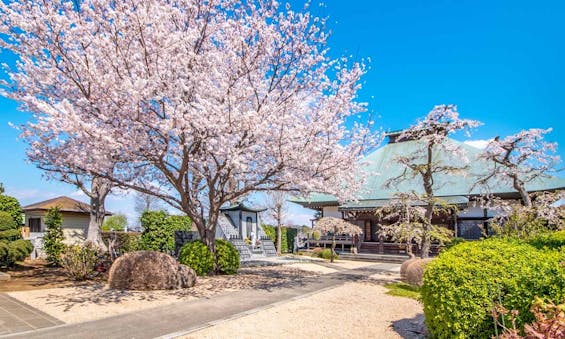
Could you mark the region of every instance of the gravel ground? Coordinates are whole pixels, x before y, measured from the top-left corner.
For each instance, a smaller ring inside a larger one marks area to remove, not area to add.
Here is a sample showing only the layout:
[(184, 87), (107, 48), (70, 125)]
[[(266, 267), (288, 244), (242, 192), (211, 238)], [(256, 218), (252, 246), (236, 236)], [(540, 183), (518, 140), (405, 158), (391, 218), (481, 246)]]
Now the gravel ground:
[(213, 326), (188, 334), (183, 338), (270, 338), (295, 337), (318, 338), (418, 338), (423, 337), (423, 324), (422, 307), (420, 303), (412, 299), (390, 296), (385, 294), (386, 290), (378, 281), (367, 281), (350, 283), (296, 300), (281, 304), (241, 317), (221, 322)]
[(236, 276), (222, 276), (200, 277), (195, 287), (189, 289), (165, 291), (123, 291), (110, 289), (99, 283), (81, 286), (13, 292), (7, 294), (42, 311), (67, 323), (73, 323), (99, 319), (116, 315), (178, 302), (210, 297), (216, 294), (224, 293), (237, 290), (258, 288), (265, 289), (280, 287), (319, 275), (319, 273), (313, 272), (317, 267), (326, 268), (313, 264), (304, 264), (301, 270), (293, 265), (249, 268), (242, 268)]

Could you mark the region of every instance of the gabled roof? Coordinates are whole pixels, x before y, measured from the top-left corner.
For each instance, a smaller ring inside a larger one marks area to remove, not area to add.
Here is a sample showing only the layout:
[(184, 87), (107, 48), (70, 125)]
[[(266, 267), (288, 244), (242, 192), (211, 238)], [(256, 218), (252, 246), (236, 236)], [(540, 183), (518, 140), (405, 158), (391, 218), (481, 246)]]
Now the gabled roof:
[(258, 212), (262, 212), (266, 210), (266, 208), (256, 208), (245, 205), (243, 202), (239, 202), (237, 203), (236, 203), (226, 207), (220, 208), (221, 211), (233, 211), (240, 210), (249, 212), (253, 212), (257, 213)]
[[(25, 206), (21, 209), (25, 212), (34, 211), (46, 211), (57, 206), (61, 212), (68, 212), (90, 214), (90, 205), (86, 203), (76, 200), (66, 196), (62, 196), (50, 199), (40, 202)], [(111, 215), (111, 213), (107, 212), (106, 215)]]
[[(366, 206), (371, 205), (370, 201), (377, 202), (388, 201), (397, 193), (405, 193), (414, 192), (418, 194), (424, 194), (423, 186), (419, 176), (412, 179), (405, 179), (397, 185), (393, 185), (389, 188), (384, 185), (388, 180), (401, 175), (404, 169), (395, 159), (399, 156), (408, 156), (419, 150), (425, 149), (424, 143), (419, 140), (399, 140), (393, 139), (392, 141), (363, 158), (362, 162), (367, 164), (363, 169), (367, 176), (363, 189), (358, 195), (359, 204)], [(434, 196), (439, 197), (455, 197), (479, 195), (485, 191), (478, 187), (473, 187), (478, 175), (487, 173), (491, 165), (488, 161), (479, 159), (480, 149), (451, 139), (451, 141), (464, 149), (469, 160), (466, 170), (456, 174), (434, 174)], [(565, 178), (552, 177), (548, 178), (540, 177), (526, 184), (526, 188), (529, 192), (561, 189), (565, 189)], [(313, 194), (307, 198), (293, 201), (300, 204), (308, 206), (336, 205), (337, 201), (335, 197), (325, 194)], [(461, 161), (455, 156), (446, 152), (436, 151), (433, 158), (447, 165), (452, 165), (456, 167), (463, 167)], [(517, 194), (515, 190), (510, 183), (497, 182), (488, 188), (489, 193), (496, 194)]]

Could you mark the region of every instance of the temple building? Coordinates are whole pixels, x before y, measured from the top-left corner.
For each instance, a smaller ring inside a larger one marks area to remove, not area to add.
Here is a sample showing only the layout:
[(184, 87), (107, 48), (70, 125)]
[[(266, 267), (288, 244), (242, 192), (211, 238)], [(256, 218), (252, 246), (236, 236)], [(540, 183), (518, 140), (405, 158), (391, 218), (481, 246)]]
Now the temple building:
[[(420, 176), (408, 177), (394, 185), (387, 185), (391, 179), (401, 176), (405, 170), (404, 166), (398, 163), (397, 158), (409, 156), (426, 149), (424, 143), (418, 140), (403, 140), (398, 137), (402, 132), (387, 133), (388, 143), (365, 157), (362, 161), (367, 164), (363, 169), (368, 174), (363, 188), (360, 192), (356, 201), (341, 203), (333, 196), (325, 194), (313, 194), (306, 199), (292, 200), (304, 207), (317, 210), (319, 217), (336, 217), (345, 219), (361, 227), (364, 231), (358, 245), (360, 252), (387, 253), (398, 253), (404, 247), (391, 243), (379, 236), (379, 224), (386, 223), (375, 213), (378, 209), (388, 205), (400, 193), (414, 193), (421, 196), (425, 193)], [(478, 157), (482, 150), (458, 141), (450, 140), (464, 150), (469, 161), (464, 165), (460, 158), (446, 152), (435, 151), (434, 159), (445, 165), (457, 167), (466, 166), (465, 170), (452, 173), (434, 173), (434, 196), (446, 203), (457, 207), (457, 212), (447, 216), (434, 216), (432, 224), (443, 225), (453, 231), (454, 235), (466, 239), (479, 239), (488, 228), (488, 220), (497, 214), (496, 209), (482, 209), (476, 200), (485, 193), (485, 188), (475, 185), (478, 177), (487, 173), (492, 164)], [(554, 177), (540, 177), (526, 184), (527, 192), (555, 191), (565, 189), (565, 179)], [(520, 195), (510, 184), (497, 182), (488, 186), (488, 193), (503, 199), (520, 203)], [(412, 201), (411, 205), (425, 205), (420, 201)]]

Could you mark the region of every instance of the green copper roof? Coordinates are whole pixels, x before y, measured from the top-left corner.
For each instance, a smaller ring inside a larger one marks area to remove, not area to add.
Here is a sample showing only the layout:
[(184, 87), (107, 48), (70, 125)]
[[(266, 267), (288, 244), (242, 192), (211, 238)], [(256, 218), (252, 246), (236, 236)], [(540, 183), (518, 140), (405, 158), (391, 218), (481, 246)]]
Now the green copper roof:
[[(358, 203), (364, 200), (366, 205), (371, 201), (376, 202), (391, 199), (395, 193), (413, 191), (418, 194), (424, 194), (423, 186), (419, 176), (412, 179), (407, 178), (397, 185), (386, 189), (385, 184), (389, 179), (401, 175), (404, 169), (395, 159), (399, 156), (407, 156), (424, 147), (423, 141), (415, 140), (406, 141), (387, 144), (365, 157), (362, 161), (367, 164), (363, 169), (368, 175), (363, 189), (358, 195)], [(439, 197), (462, 196), (477, 195), (483, 193), (479, 187), (471, 190), (476, 180), (477, 175), (487, 173), (490, 163), (477, 157), (482, 151), (472, 146), (453, 140), (451, 140), (465, 150), (469, 160), (467, 169), (456, 174), (449, 174), (439, 173), (434, 175), (434, 196)], [(552, 178), (539, 178), (525, 185), (528, 191), (539, 191), (565, 188), (565, 178), (550, 177)], [(336, 204), (337, 200), (333, 196), (325, 194), (312, 194), (309, 198), (293, 201), (304, 205), (321, 204)], [(445, 165), (460, 167), (464, 166), (463, 162), (455, 156), (446, 152), (435, 152), (434, 159)], [(499, 182), (489, 187), (489, 192), (496, 194), (512, 193), (516, 192), (510, 184)]]
[(239, 202), (225, 207), (220, 208), (221, 211), (229, 211), (240, 210), (250, 212), (262, 212), (266, 210), (265, 208), (256, 208), (245, 205), (244, 203)]

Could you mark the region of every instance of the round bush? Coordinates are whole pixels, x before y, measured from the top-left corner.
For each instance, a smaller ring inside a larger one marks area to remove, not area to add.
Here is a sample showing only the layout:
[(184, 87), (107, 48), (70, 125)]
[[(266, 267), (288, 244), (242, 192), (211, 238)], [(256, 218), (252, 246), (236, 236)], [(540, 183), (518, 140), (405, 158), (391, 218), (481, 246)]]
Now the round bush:
[(519, 314), (516, 320), (518, 328), (534, 320), (530, 307), (535, 295), (556, 302), (562, 301), (565, 294), (565, 268), (560, 264), (565, 258), (565, 251), (539, 250), (530, 245), (514, 241), (495, 239), (463, 243), (440, 253), (439, 257), (427, 266), (424, 275), (424, 283), (421, 291), (426, 322), (432, 338), (460, 338), (464, 337), (487, 338), (496, 335), (491, 311), (495, 303), (502, 304), (507, 310), (518, 310)]
[(215, 259), (213, 255), (206, 245), (200, 240), (189, 242), (182, 246), (179, 252), (179, 262), (190, 267), (195, 271), (197, 275), (201, 276), (205, 275), (209, 273), (214, 269)]
[(11, 214), (7, 212), (3, 211), (0, 211), (0, 231), (4, 231), (8, 230), (17, 229), (18, 227), (17, 223), (14, 220)]
[(431, 258), (428, 258), (426, 259), (417, 259), (411, 262), (406, 268), (405, 279), (408, 284), (419, 286), (423, 285), (423, 277), (425, 268), (429, 262), (435, 259)]
[(240, 257), (239, 252), (235, 246), (231, 243), (227, 241), (219, 239), (221, 240), (216, 240), (215, 247), (216, 245), (216, 262), (217, 268), (219, 273), (228, 274), (235, 274), (240, 266)]
[(116, 289), (139, 290), (152, 290), (175, 289), (192, 287), (196, 281), (196, 276), (193, 270), (183, 265), (179, 265), (173, 257), (164, 253), (155, 251), (139, 251), (127, 253), (115, 260), (110, 269), (108, 282), (110, 287)]

